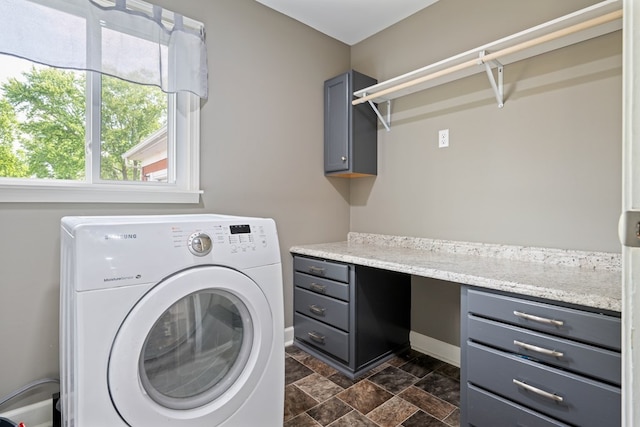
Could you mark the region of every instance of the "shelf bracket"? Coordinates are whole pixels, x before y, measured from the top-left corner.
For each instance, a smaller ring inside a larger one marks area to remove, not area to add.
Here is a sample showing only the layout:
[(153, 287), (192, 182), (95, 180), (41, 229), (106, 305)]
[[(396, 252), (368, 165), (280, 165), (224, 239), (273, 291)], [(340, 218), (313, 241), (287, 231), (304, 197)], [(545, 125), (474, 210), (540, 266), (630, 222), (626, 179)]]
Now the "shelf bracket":
[[(389, 99), (387, 102), (387, 117), (385, 121), (385, 119), (380, 112), (375, 104), (370, 100), (367, 101), (373, 110), (376, 114), (382, 124), (385, 128), (388, 133), (390, 131), (391, 113), (391, 102)], [(366, 92), (365, 94), (362, 96), (366, 96)]]
[[(488, 61), (491, 63), (486, 62), (482, 59), (485, 55), (486, 51), (482, 50), (479, 54), (478, 65), (484, 65), (490, 83), (495, 95), (499, 108), (503, 108), (504, 104), (503, 76), (503, 65), (499, 61), (495, 60)], [(498, 82), (497, 83), (490, 63), (493, 64), (497, 69)]]

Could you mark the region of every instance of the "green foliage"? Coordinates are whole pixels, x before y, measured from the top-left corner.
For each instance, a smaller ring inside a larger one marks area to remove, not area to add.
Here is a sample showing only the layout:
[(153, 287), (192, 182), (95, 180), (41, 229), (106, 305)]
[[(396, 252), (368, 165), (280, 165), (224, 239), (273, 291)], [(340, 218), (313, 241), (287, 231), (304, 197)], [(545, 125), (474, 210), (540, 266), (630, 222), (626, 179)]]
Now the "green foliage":
[[(85, 176), (85, 125), (86, 121), (85, 74), (57, 69), (33, 67), (30, 71), (23, 73), (23, 79), (10, 79), (0, 87), (0, 176), (32, 177), (54, 179), (83, 180)], [(124, 180), (139, 179), (134, 171), (122, 158), (122, 154), (137, 144), (166, 123), (167, 98), (158, 88), (129, 83), (115, 78), (103, 77), (101, 139), (101, 178), (109, 180)]]
[(15, 134), (16, 128), (18, 123), (12, 106), (4, 99), (0, 99), (0, 144), (5, 145), (11, 145)]
[(5, 99), (0, 99), (0, 176), (21, 178), (27, 176), (27, 169), (26, 165), (13, 150), (13, 145), (16, 140), (18, 123), (12, 106)]
[(166, 114), (167, 97), (162, 91), (154, 87), (134, 84), (116, 78), (104, 76), (102, 80), (102, 145), (101, 178), (108, 180), (130, 180), (135, 179), (133, 170), (127, 167), (121, 155), (163, 126), (166, 122)]
[(84, 134), (85, 112), (84, 88), (85, 80), (82, 74), (47, 68), (43, 69), (32, 68), (29, 72), (24, 72), (25, 82), (12, 78), (2, 86), (5, 98), (14, 108), (17, 114), (25, 117), (18, 126), (22, 134), (21, 143), (26, 155), (28, 166), (28, 175), (40, 178), (48, 178), (77, 180), (84, 178)]

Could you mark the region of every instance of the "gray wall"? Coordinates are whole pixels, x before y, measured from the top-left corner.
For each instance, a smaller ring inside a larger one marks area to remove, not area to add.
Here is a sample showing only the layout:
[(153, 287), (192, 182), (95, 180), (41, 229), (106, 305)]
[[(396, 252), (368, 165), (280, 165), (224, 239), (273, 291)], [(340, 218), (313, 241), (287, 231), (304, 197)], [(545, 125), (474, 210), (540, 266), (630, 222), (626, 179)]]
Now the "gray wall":
[[(59, 219), (65, 215), (98, 215), (208, 212), (273, 217), (277, 223), (282, 251), (286, 326), (292, 325), (292, 295), (290, 245), (344, 240), (348, 230), (450, 239), (619, 252), (615, 231), (620, 204), (621, 51), (619, 34), (505, 67), (507, 100), (504, 110), (497, 109), (484, 74), (394, 101), (391, 133), (379, 132), (379, 176), (350, 181), (322, 176), (322, 81), (351, 67), (384, 80), (577, 9), (595, 1), (515, 0), (444, 0), (351, 48), (250, 0), (154, 0), (158, 3), (206, 23), (210, 72), (210, 98), (202, 108), (201, 188), (205, 191), (200, 206), (164, 205), (2, 204), (0, 210), (3, 237), (0, 241), (0, 344), (0, 396), (32, 380), (58, 374)], [(458, 345), (458, 317), (457, 285), (414, 278), (413, 330)], [(437, 150), (437, 129), (450, 128), (451, 148)]]
[[(351, 187), (351, 231), (417, 236), (453, 240), (615, 252), (620, 252), (616, 228), (621, 204), (621, 36), (619, 32), (504, 67), (506, 104), (499, 110), (485, 73), (392, 101), (392, 131), (379, 130), (379, 173), (376, 177), (352, 181)], [(591, 1), (442, 0), (398, 24), (352, 47), (351, 67), (381, 81), (446, 58), (595, 3)], [(458, 285), (451, 285), (455, 291), (444, 290), (444, 282), (413, 278), (412, 330), (458, 346), (459, 340), (457, 317), (459, 312)], [(450, 129), (450, 148), (439, 149), (437, 142), (438, 129)]]
[(2, 235), (0, 242), (0, 349), (0, 397), (33, 380), (48, 376), (58, 377), (59, 219), (65, 215), (160, 214), (167, 213), (218, 213), (274, 217), (278, 226), (285, 282), (284, 287), (287, 326), (292, 325), (291, 259), (287, 249), (295, 244), (342, 240), (348, 231), (349, 211), (349, 185), (347, 181), (325, 179), (322, 167), (323, 81), (349, 68), (349, 47), (267, 8), (252, 0), (190, 0), (181, 2), (158, 0), (159, 4), (205, 22), (207, 32), (210, 80), (209, 99), (202, 108), (201, 184), (204, 191), (201, 205), (19, 204), (0, 204)]

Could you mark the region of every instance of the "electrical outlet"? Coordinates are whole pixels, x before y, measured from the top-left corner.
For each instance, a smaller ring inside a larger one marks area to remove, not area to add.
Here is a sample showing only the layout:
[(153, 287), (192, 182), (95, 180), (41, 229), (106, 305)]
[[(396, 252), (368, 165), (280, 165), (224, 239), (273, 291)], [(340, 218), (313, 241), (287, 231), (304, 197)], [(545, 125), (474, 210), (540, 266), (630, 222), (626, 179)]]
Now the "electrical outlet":
[(438, 134), (438, 147), (441, 148), (445, 148), (449, 146), (449, 129), (443, 129), (445, 130), (440, 130)]

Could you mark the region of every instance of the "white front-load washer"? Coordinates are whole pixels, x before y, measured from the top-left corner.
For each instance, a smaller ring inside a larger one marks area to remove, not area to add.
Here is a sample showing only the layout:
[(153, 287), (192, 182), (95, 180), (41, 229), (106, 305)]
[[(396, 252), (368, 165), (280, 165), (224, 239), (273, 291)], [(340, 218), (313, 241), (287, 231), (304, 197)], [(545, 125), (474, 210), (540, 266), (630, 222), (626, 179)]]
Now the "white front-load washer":
[(275, 223), (271, 219), (212, 215), (177, 215), (173, 216), (67, 217), (61, 220), (61, 308), (60, 312), (61, 368), (61, 403), (63, 427), (166, 427), (230, 427), (281, 426), (283, 418), (284, 386), (284, 322), (281, 260)]

